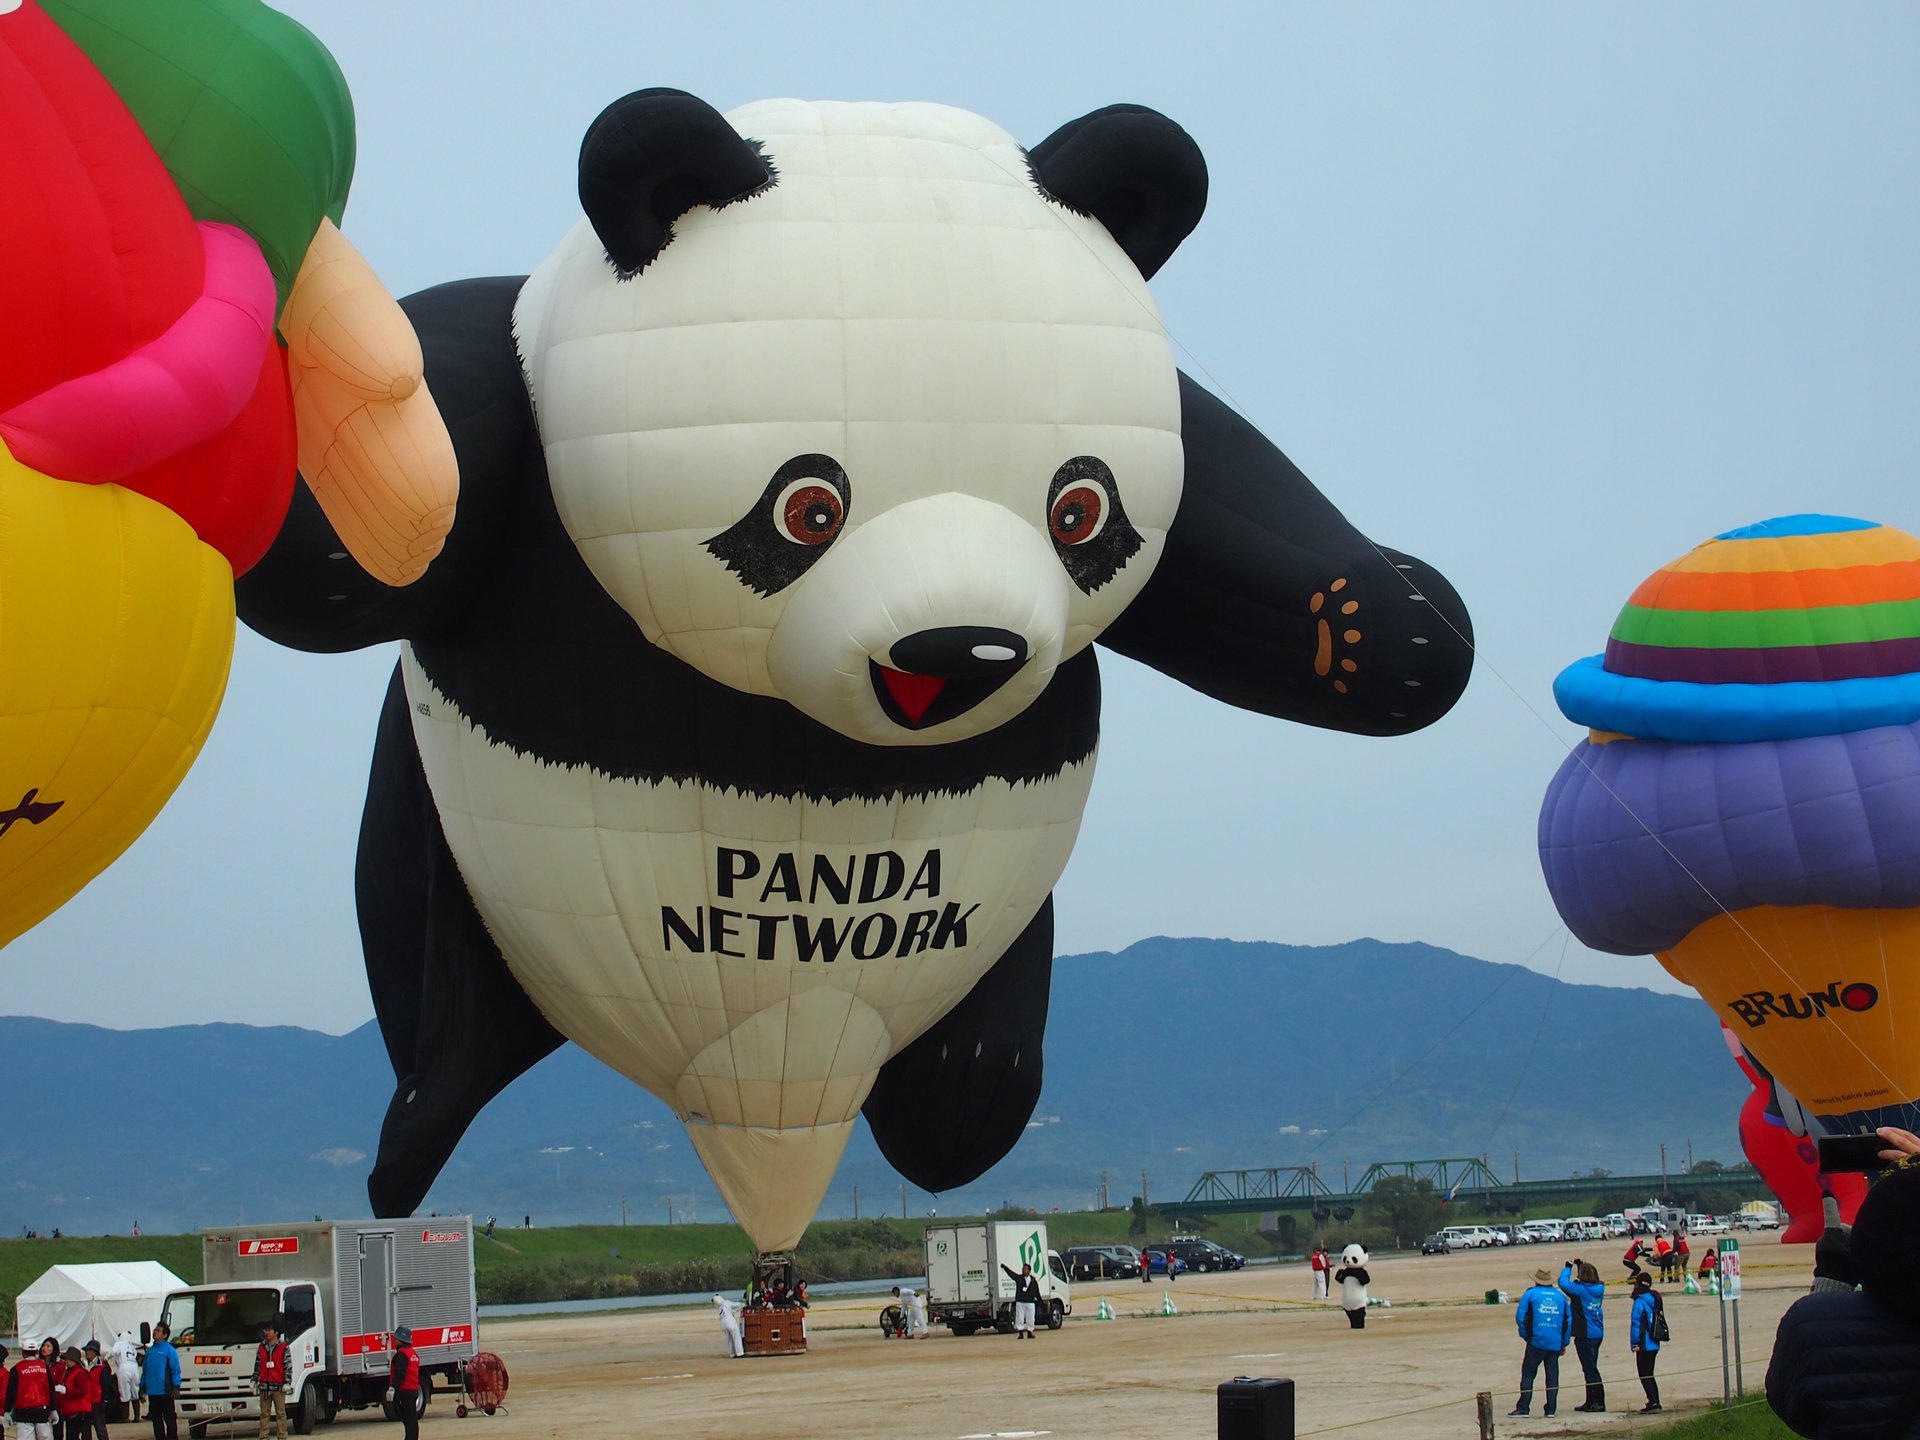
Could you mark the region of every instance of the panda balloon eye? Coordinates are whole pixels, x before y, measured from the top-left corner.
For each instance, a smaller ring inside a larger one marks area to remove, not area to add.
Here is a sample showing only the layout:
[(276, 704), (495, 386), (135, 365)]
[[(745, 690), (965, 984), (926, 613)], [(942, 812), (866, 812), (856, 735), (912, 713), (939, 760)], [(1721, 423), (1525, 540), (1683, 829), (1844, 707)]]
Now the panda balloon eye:
[(843, 528), (850, 503), (850, 486), (844, 469), (831, 457), (820, 453), (795, 456), (779, 466), (752, 507), (732, 526), (706, 543), (706, 549), (753, 591), (770, 596), (796, 581), (824, 553)]
[(838, 491), (817, 479), (805, 478), (793, 482), (776, 499), (773, 509), (773, 519), (776, 530), (789, 540), (802, 545), (817, 546), (827, 544), (837, 534), (844, 520), (844, 505)]
[(1075, 585), (1089, 596), (1112, 579), (1143, 545), (1143, 539), (1128, 519), (1111, 467), (1095, 456), (1075, 456), (1057, 468), (1049, 487), (1046, 512), (1048, 532), (1062, 565)]
[(1050, 510), (1049, 523), (1051, 535), (1059, 545), (1074, 546), (1085, 544), (1099, 534), (1103, 527), (1107, 509), (1105, 494), (1100, 487), (1080, 483), (1061, 493), (1053, 502)]

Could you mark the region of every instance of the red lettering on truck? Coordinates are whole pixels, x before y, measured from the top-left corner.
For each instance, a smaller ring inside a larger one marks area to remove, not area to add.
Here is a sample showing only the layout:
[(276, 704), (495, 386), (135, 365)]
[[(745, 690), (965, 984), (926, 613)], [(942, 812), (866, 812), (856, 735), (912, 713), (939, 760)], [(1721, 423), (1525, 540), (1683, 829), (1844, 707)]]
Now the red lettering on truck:
[(421, 1239), (424, 1244), (456, 1243), (465, 1239), (465, 1232), (455, 1231), (444, 1231), (424, 1230)]
[(301, 1245), (297, 1236), (243, 1239), (238, 1242), (238, 1254), (242, 1257), (272, 1256), (298, 1253)]

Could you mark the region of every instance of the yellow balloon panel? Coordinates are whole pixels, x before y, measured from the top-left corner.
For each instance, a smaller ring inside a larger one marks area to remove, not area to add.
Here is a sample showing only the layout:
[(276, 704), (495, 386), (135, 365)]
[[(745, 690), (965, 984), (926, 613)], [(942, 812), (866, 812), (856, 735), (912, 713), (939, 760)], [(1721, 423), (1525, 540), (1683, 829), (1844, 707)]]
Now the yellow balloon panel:
[(1920, 910), (1759, 906), (1723, 914), (1701, 924), (1659, 959), (1680, 979), (1697, 989), (1739, 1040), (1806, 1108), (1821, 1115), (1841, 1115), (1911, 1103), (1920, 1097), (1920, 1046), (1899, 1043), (1903, 1021), (1910, 1033), (1920, 1015)]
[(6, 943), (58, 908), (131, 844), (156, 815), (197, 755), (219, 709), (231, 661), (235, 619), (232, 573), (225, 559), (169, 508), (114, 485), (92, 486), (53, 480), (20, 464), (0, 448), (0, 944)]

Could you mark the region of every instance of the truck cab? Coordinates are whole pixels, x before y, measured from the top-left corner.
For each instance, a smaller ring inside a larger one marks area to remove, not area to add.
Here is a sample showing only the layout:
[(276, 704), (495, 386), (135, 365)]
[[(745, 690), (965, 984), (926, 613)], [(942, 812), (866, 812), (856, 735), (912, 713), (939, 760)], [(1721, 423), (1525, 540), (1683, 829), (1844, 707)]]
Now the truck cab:
[(180, 1358), (182, 1381), (176, 1409), (194, 1438), (205, 1436), (210, 1421), (255, 1419), (259, 1413), (259, 1399), (251, 1387), (261, 1328), (271, 1320), (280, 1326), (288, 1348), (288, 1406), (290, 1426), (303, 1435), (334, 1417), (326, 1379), (327, 1353), (324, 1302), (316, 1282), (293, 1282), (284, 1284), (202, 1285), (172, 1292), (164, 1301), (161, 1315)]

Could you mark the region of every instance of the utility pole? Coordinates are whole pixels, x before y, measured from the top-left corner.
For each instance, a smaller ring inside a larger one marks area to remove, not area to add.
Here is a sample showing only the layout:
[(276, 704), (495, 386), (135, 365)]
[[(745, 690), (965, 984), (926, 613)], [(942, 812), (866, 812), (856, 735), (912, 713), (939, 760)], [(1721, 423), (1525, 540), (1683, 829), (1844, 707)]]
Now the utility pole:
[(1343, 1177), (1342, 1194), (1351, 1194), (1350, 1175), (1350, 1161), (1343, 1159), (1342, 1165)]
[(903, 1220), (907, 1218), (907, 1186), (903, 1184), (900, 1188), (901, 1208), (901, 1214)]
[(1692, 1142), (1690, 1136), (1687, 1140), (1687, 1173), (1691, 1174), (1694, 1167), (1694, 1158)]
[(1103, 1168), (1100, 1174), (1097, 1195), (1097, 1209), (1104, 1210), (1109, 1206), (1109, 1172)]
[(674, 1205), (672, 1197), (670, 1195), (666, 1200), (667, 1222), (670, 1227), (674, 1222)]
[(1662, 1186), (1662, 1201), (1664, 1204), (1666, 1197), (1666, 1192), (1669, 1187), (1667, 1168), (1667, 1148), (1665, 1142), (1661, 1142), (1660, 1147)]
[(853, 1217), (856, 1221), (860, 1218), (859, 1211), (859, 1189), (857, 1185), (853, 1187)]
[(1143, 1211), (1151, 1209), (1148, 1181), (1148, 1172), (1144, 1167), (1141, 1172), (1141, 1195)]
[(1520, 1166), (1519, 1153), (1517, 1150), (1513, 1152), (1513, 1164), (1514, 1182), (1516, 1185), (1520, 1183)]
[(624, 1229), (628, 1225), (627, 1210), (627, 1198), (623, 1195), (620, 1202), (621, 1208), (621, 1225)]

